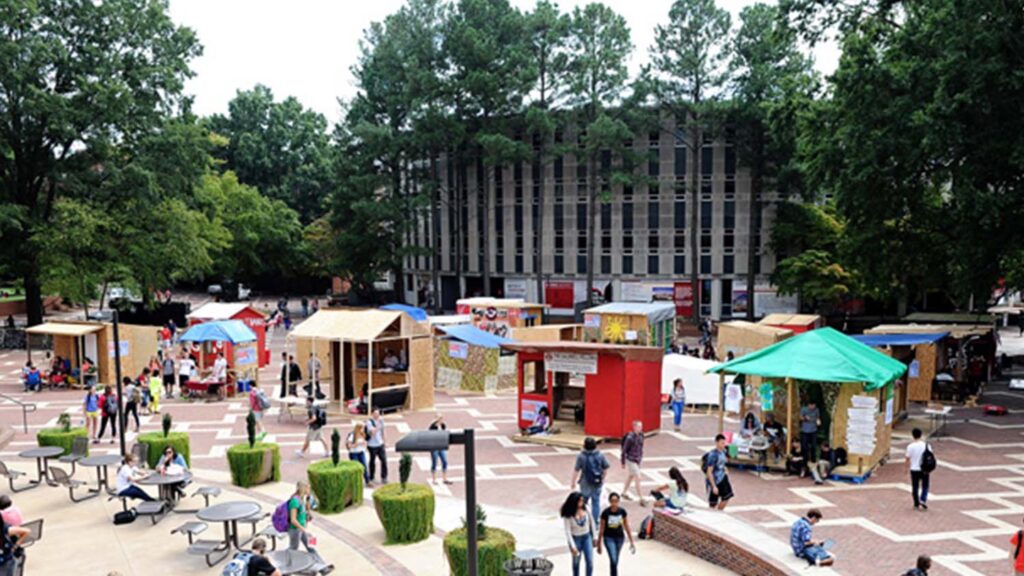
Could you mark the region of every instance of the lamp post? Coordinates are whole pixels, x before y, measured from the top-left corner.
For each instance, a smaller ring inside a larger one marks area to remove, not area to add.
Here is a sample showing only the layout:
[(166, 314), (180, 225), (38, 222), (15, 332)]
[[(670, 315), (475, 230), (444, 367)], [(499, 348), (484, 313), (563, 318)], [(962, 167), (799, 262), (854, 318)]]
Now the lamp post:
[(399, 440), (396, 444), (396, 450), (400, 452), (429, 452), (439, 450), (447, 450), (451, 444), (464, 445), (466, 497), (467, 562), (467, 576), (477, 576), (478, 572), (476, 505), (474, 429), (468, 428), (458, 432), (442, 430), (414, 431)]
[(113, 325), (114, 353), (115, 373), (118, 409), (116, 418), (120, 421), (114, 424), (120, 424), (121, 430), (120, 439), (120, 452), (123, 457), (126, 453), (126, 437), (127, 417), (124, 411), (123, 386), (122, 381), (119, 328), (119, 311), (115, 308), (112, 315)]

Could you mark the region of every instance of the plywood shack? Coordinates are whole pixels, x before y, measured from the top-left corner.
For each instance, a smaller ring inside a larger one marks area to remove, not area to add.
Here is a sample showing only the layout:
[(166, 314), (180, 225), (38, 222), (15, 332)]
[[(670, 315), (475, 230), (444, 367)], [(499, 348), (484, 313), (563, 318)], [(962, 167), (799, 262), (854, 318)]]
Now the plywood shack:
[(676, 307), (671, 303), (650, 303), (614, 302), (584, 310), (584, 341), (595, 343), (624, 344), (658, 347), (666, 351), (671, 347), (674, 337), (674, 322)]
[(492, 393), (500, 390), (513, 388), (516, 383), (517, 366), (514, 353), (502, 350), (501, 345), (514, 342), (508, 339), (498, 337), (472, 326), (435, 326), (435, 356), (436, 370), (435, 387), (468, 392), (481, 392)]
[(522, 342), (536, 342), (583, 341), (583, 324), (550, 324), (541, 326), (513, 328), (511, 332), (511, 339)]
[(898, 391), (898, 405), (905, 408), (906, 401), (927, 402), (932, 399), (933, 383), (939, 371), (946, 363), (946, 341), (950, 336), (950, 332), (919, 333), (891, 332), (884, 328), (879, 332), (871, 330), (860, 336), (854, 336), (855, 339), (907, 364), (908, 368), (905, 390)]
[[(25, 331), (30, 334), (43, 334), (51, 336), (53, 344), (53, 354), (69, 360), (73, 369), (79, 369), (87, 358), (95, 362), (97, 385), (116, 385), (116, 373), (113, 330), (112, 323), (77, 321), (46, 322), (29, 328)], [(136, 376), (146, 366), (151, 358), (157, 356), (159, 327), (120, 323), (119, 328), (121, 373), (125, 376)], [(29, 340), (28, 356), (32, 359), (31, 340)], [(76, 381), (82, 383), (80, 376)]]
[(721, 323), (718, 328), (717, 347), (717, 354), (724, 359), (731, 351), (736, 359), (794, 336), (792, 330), (738, 320)]
[(766, 316), (759, 321), (758, 324), (790, 330), (795, 334), (799, 334), (822, 326), (822, 319), (819, 315), (801, 314), (786, 314), (774, 313)]
[(543, 316), (546, 305), (535, 303), (528, 303), (521, 299), (509, 299), (482, 297), (459, 299), (456, 304), (456, 312), (460, 315), (470, 315), (473, 326), (501, 337), (510, 337), (512, 329), (519, 327), (540, 326), (543, 322)]

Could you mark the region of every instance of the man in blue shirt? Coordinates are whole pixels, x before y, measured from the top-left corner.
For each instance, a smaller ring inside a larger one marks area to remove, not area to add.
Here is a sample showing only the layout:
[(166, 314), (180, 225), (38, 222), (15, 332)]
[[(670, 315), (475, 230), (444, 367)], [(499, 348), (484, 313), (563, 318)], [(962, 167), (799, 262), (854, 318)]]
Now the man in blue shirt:
[(709, 507), (724, 510), (734, 495), (726, 470), (727, 455), (726, 450), (726, 443), (724, 435), (718, 434), (715, 438), (716, 444), (715, 449), (708, 453), (704, 462), (706, 478), (706, 487), (709, 492)]
[(792, 550), (797, 557), (807, 560), (811, 564), (818, 566), (829, 566), (833, 564), (834, 558), (823, 546), (823, 542), (813, 540), (812, 534), (813, 526), (821, 520), (822, 514), (818, 509), (811, 509), (804, 518), (797, 520), (792, 527), (790, 541)]
[(820, 412), (813, 400), (809, 400), (806, 406), (801, 407), (800, 412), (800, 433), (801, 449), (804, 456), (808, 462), (817, 462), (818, 431), (821, 424), (821, 419)]

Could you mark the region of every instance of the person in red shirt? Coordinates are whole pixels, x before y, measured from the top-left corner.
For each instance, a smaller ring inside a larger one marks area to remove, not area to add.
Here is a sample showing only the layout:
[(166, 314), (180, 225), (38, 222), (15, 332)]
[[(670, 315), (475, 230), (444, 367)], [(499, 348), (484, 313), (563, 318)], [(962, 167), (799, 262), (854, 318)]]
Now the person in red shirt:
[(1015, 572), (1015, 576), (1024, 576), (1024, 530), (1018, 530), (1016, 534), (1011, 538), (1010, 545), (1011, 543), (1010, 555), (1013, 566)]
[(112, 434), (110, 442), (113, 445), (117, 436), (118, 404), (117, 395), (109, 385), (104, 388), (104, 392), (99, 399), (99, 404), (101, 416), (101, 420), (100, 431), (97, 439), (102, 439), (104, 435), (106, 428), (109, 422)]

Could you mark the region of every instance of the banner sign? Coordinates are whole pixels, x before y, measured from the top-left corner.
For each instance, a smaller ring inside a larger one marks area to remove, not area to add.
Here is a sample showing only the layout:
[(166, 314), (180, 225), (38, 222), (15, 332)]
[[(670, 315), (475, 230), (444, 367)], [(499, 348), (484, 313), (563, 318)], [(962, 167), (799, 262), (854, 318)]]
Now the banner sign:
[(597, 374), (598, 355), (595, 353), (584, 354), (576, 353), (552, 352), (546, 352), (544, 356), (545, 370), (552, 372), (560, 372), (582, 374)]
[(469, 346), (467, 343), (454, 341), (449, 341), (449, 358), (465, 359), (469, 358), (468, 357)]

